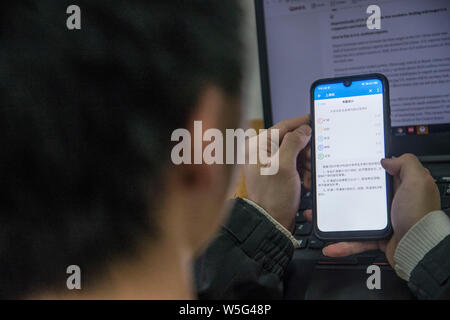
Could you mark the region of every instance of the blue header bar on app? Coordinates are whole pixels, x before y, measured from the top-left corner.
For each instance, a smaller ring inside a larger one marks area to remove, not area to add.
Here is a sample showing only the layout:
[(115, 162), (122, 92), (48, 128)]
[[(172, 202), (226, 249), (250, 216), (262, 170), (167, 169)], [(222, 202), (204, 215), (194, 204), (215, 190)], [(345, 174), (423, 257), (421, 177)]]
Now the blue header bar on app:
[(343, 84), (345, 83), (335, 83), (323, 85), (320, 85), (315, 88), (314, 96), (315, 100), (319, 100), (339, 98), (347, 97), (379, 94), (383, 94), (383, 85), (381, 80), (377, 79), (370, 79), (372, 80), (355, 81), (348, 87)]

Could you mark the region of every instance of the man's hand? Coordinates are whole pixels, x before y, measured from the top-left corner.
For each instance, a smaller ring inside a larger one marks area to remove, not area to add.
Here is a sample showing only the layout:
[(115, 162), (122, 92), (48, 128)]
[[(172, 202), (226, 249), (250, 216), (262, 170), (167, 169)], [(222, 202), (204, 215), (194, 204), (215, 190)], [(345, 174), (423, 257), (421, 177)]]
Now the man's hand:
[(389, 241), (366, 242), (343, 242), (330, 245), (323, 250), (324, 254), (331, 257), (341, 257), (359, 253), (365, 251), (379, 249), (385, 252), (390, 265), (394, 267), (395, 263), (393, 258), (398, 244), (407, 231), (426, 215), (433, 211), (440, 210), (440, 198), (439, 191), (435, 183), (428, 170), (424, 168), (416, 157), (410, 154), (406, 154), (398, 158), (388, 159), (382, 160), (382, 165), (390, 175), (394, 176), (394, 183), (395, 195), (392, 203), (391, 218), (394, 232), (392, 237)]
[[(295, 226), (295, 216), (299, 209), (301, 188), (301, 176), (304, 182), (304, 186), (309, 190), (311, 183), (311, 163), (310, 159), (311, 155), (309, 143), (311, 136), (311, 129), (309, 126), (310, 119), (308, 115), (281, 122), (270, 129), (278, 129), (281, 143), (278, 151), (279, 159), (279, 170), (277, 174), (272, 176), (262, 176), (260, 173), (261, 164), (245, 166), (245, 176), (248, 198), (263, 208), (276, 220), (287, 229), (292, 232)], [(272, 146), (268, 145), (269, 153)]]

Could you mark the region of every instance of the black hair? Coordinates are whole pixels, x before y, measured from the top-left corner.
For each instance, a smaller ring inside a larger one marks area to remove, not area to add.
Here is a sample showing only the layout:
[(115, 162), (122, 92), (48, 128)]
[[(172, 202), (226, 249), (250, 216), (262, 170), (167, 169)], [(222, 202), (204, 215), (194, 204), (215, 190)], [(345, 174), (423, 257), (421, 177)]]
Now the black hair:
[[(160, 169), (170, 161), (170, 136), (174, 129), (184, 127), (205, 84), (214, 84), (230, 95), (240, 95), (243, 47), (240, 37), (242, 12), (237, 1), (171, 0), (70, 1), (37, 0), (1, 2), (0, 10), (0, 298), (20, 298), (46, 289), (65, 288), (68, 266), (74, 264), (81, 267), (83, 285), (90, 284), (109, 262), (123, 255), (132, 255), (143, 238), (154, 239), (158, 236), (158, 217), (151, 214), (157, 203), (162, 183)], [(68, 30), (66, 8), (73, 3), (81, 8), (81, 30)]]

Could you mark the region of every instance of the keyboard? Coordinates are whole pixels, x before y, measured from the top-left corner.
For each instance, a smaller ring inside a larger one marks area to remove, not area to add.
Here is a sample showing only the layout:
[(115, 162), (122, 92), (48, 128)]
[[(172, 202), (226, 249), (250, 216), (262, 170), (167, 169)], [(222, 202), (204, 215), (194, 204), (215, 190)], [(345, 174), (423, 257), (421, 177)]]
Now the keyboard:
[(439, 189), (439, 190), (441, 197), (441, 206), (444, 211), (448, 214), (449, 214), (450, 204), (450, 176), (446, 176), (442, 177), (434, 177), (434, 178)]
[[(296, 226), (294, 236), (299, 243), (299, 247), (295, 255), (297, 259), (308, 260), (314, 261), (318, 266), (347, 265), (378, 265), (390, 268), (384, 253), (379, 251), (371, 251), (343, 258), (331, 258), (327, 257), (322, 254), (322, 248), (328, 244), (320, 240), (313, 234), (313, 224), (305, 219), (303, 214), (304, 210), (311, 209), (313, 206), (311, 192), (306, 191), (302, 191), (302, 196), (300, 209), (296, 216)], [(448, 176), (436, 176), (434, 177), (439, 189), (441, 197), (441, 207), (450, 217), (450, 175)]]
[[(295, 251), (292, 260), (285, 274), (285, 299), (293, 300), (302, 299), (371, 299), (401, 299), (405, 300), (414, 299), (405, 281), (399, 278), (389, 264), (383, 252), (379, 251), (371, 251), (343, 258), (329, 258), (324, 256), (321, 249), (328, 244), (321, 241), (314, 236), (312, 223), (306, 221), (302, 212), (313, 207), (311, 192), (304, 190), (302, 194), (301, 206), (296, 218), (296, 230), (294, 235), (301, 247)], [(442, 208), (450, 217), (450, 208), (449, 204), (450, 194), (450, 166), (447, 164), (429, 165), (427, 167), (433, 175), (440, 191)], [(382, 273), (382, 290), (368, 290), (366, 286), (367, 274), (366, 270), (368, 265), (378, 265)]]

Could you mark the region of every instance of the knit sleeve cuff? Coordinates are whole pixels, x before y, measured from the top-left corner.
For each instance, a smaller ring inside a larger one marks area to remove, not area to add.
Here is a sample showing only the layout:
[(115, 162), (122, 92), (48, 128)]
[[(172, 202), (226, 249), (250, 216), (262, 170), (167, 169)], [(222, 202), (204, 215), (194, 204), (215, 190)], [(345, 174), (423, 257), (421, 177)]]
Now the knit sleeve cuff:
[(408, 282), (412, 272), (419, 262), (423, 259), (425, 255), (450, 234), (450, 218), (442, 211), (434, 211), (425, 216), (410, 229), (400, 241), (394, 254), (395, 268), (397, 275)]

